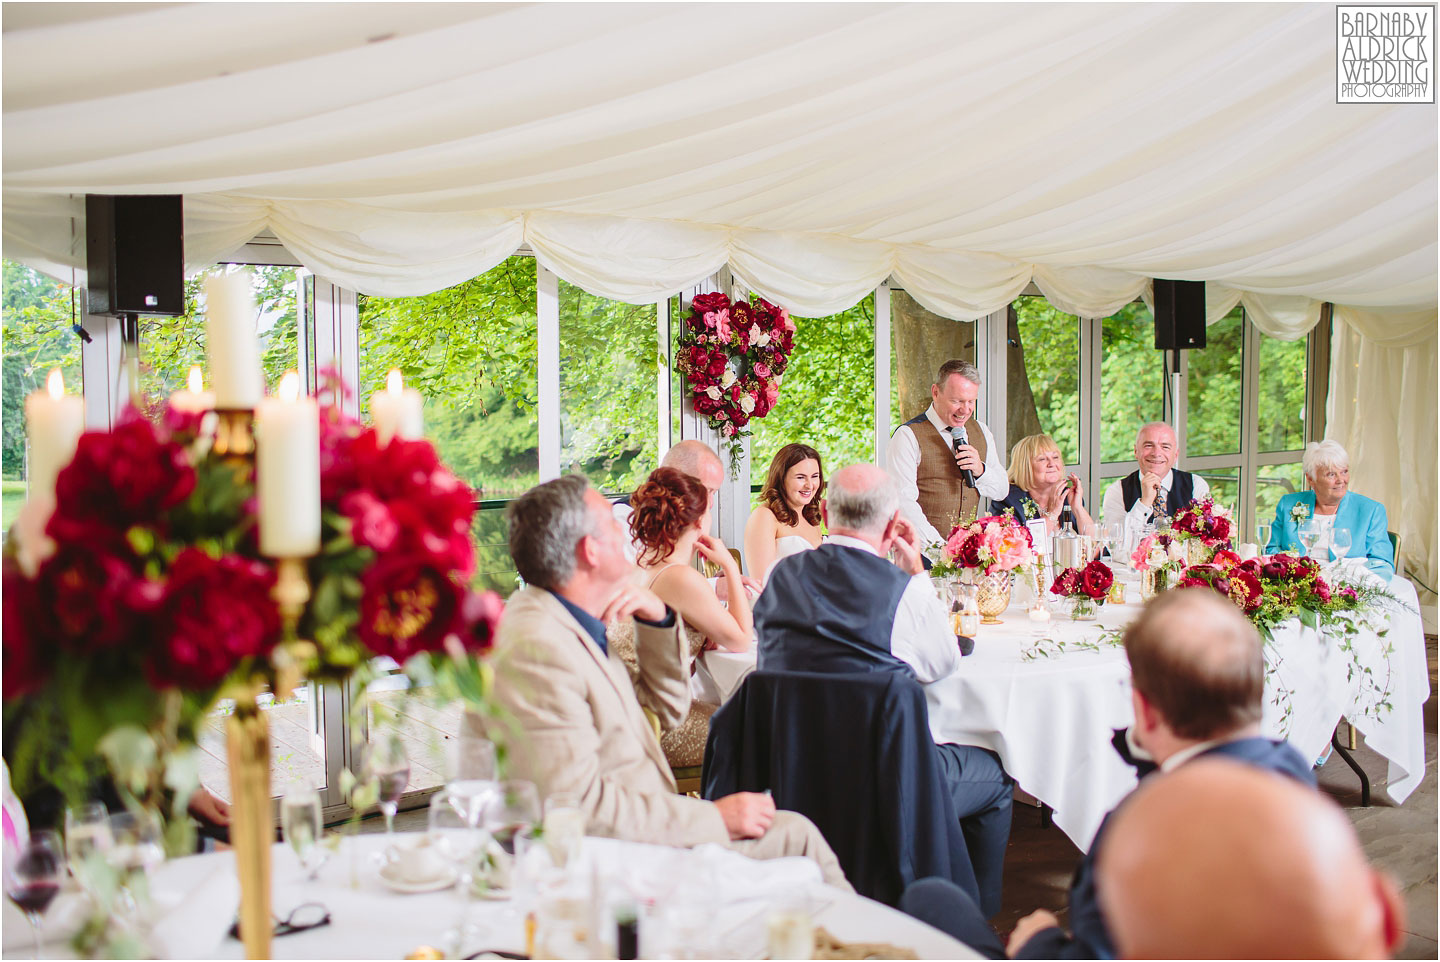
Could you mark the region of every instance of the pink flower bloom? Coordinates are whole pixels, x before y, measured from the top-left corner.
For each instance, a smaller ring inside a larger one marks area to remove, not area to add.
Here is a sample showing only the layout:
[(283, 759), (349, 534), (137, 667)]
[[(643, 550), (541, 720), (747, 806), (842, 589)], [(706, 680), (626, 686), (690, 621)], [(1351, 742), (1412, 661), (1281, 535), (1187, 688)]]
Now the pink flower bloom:
[(793, 333), (797, 328), (786, 309), (781, 308), (779, 312), (780, 321), (780, 325), (785, 331)]
[[(714, 313), (714, 327), (719, 338), (723, 341), (727, 340), (731, 337), (730, 318), (730, 313), (728, 309)], [(707, 322), (708, 324), (710, 315), (707, 315)]]
[(753, 366), (753, 370), (756, 376), (762, 379), (768, 379), (771, 375), (771, 369), (763, 362), (758, 362)]

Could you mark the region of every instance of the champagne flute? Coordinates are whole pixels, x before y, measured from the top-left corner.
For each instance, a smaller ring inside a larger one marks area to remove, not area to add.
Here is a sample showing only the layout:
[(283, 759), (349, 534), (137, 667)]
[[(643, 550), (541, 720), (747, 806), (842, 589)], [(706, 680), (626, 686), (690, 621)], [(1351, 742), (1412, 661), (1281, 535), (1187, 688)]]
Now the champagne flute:
[(544, 809), (544, 837), (555, 865), (562, 869), (573, 863), (578, 857), (586, 828), (586, 818), (577, 797), (569, 793), (554, 793), (546, 799)]
[(44, 913), (59, 891), (65, 868), (65, 855), (59, 838), (53, 831), (36, 831), (7, 859), (4, 873), (6, 894), (25, 915), (31, 926), (35, 949), (35, 959), (43, 958), (41, 930)]
[(466, 812), (456, 805), (456, 800), (448, 791), (436, 793), (431, 799), (428, 814), (428, 833), (431, 842), (455, 869), (459, 883), (460, 913), (456, 923), (443, 937), (449, 957), (460, 957), (459, 948), (470, 934), (466, 921), (481, 843), (480, 834)]
[(486, 804), (494, 791), (497, 772), (495, 744), (485, 739), (461, 736), (450, 747), (448, 756), (451, 778), (447, 785), (446, 792), (455, 806), (465, 817), (472, 828), (478, 827)]
[(1256, 524), (1257, 533), (1259, 540), (1258, 548), (1261, 554), (1265, 553), (1270, 539), (1271, 531), (1271, 523), (1267, 521), (1261, 521)]
[(398, 802), (410, 780), (410, 762), (403, 743), (399, 737), (388, 735), (369, 746), (363, 771), (365, 779), (375, 778), (378, 784), (378, 803), (386, 822), (386, 836), (393, 836), (393, 820), (398, 809)]
[(284, 840), (294, 852), (308, 882), (314, 881), (324, 863), (325, 853), (319, 844), (322, 827), (322, 806), (318, 794), (312, 790), (302, 790), (286, 794), (281, 802), (281, 826)]

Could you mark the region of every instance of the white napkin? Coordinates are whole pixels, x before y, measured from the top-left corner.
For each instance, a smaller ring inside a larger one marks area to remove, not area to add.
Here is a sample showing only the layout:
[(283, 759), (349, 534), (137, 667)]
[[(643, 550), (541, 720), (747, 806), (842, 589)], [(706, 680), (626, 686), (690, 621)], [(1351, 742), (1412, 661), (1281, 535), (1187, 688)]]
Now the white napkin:
[[(152, 947), (159, 959), (189, 959), (214, 957), (218, 947), (235, 920), (239, 901), (239, 884), (233, 858), (214, 858), (209, 873), (189, 886), (180, 900), (153, 927), (151, 935)], [(164, 882), (156, 881), (157, 898), (161, 898)]]

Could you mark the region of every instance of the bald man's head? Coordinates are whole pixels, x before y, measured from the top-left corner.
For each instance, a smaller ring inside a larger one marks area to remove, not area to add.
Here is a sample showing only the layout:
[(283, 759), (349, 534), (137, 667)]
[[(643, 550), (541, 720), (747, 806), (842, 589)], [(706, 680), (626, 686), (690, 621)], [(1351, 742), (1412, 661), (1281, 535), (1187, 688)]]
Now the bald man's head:
[(899, 509), (899, 495), (894, 483), (883, 470), (872, 464), (857, 464), (842, 468), (829, 479), (825, 508), (827, 523), (833, 533), (845, 533), (880, 538)]
[(1201, 758), (1168, 773), (1149, 777), (1112, 818), (1097, 860), (1097, 892), (1108, 927), (1123, 958), (1379, 958), (1391, 955), (1403, 937), (1403, 908), (1393, 883), (1370, 867), (1348, 820), (1330, 799), (1292, 779), (1236, 761)]
[(680, 441), (671, 447), (662, 459), (660, 466), (674, 468), (699, 480), (707, 489), (710, 499), (710, 507), (714, 509), (717, 493), (724, 482), (725, 468), (720, 458), (709, 446), (697, 440), (690, 439)]
[(1149, 603), (1139, 617), (1125, 629), (1124, 643), (1131, 667), (1133, 688), (1160, 714), (1176, 736), (1197, 741), (1221, 738), (1258, 723), (1263, 709), (1264, 666), (1260, 636), (1234, 604), (1210, 590), (1190, 589), (1165, 592)]

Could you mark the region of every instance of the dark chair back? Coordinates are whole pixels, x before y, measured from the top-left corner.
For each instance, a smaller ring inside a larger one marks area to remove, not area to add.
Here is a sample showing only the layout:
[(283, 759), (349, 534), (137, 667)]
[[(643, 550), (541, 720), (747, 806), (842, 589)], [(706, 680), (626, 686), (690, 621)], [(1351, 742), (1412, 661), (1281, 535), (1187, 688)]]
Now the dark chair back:
[(930, 733), (924, 691), (914, 679), (899, 673), (830, 674), (756, 671), (712, 718), (703, 773), (704, 796), (711, 800), (739, 791), (771, 791), (777, 807), (806, 815), (824, 835), (858, 893), (894, 906), (908, 883), (924, 877), (940, 876), (972, 890), (974, 883), (965, 844)]

